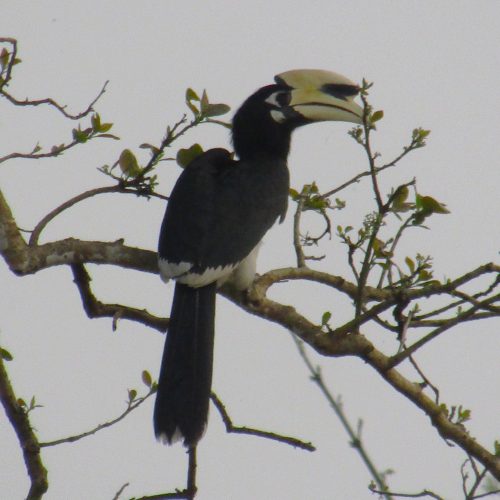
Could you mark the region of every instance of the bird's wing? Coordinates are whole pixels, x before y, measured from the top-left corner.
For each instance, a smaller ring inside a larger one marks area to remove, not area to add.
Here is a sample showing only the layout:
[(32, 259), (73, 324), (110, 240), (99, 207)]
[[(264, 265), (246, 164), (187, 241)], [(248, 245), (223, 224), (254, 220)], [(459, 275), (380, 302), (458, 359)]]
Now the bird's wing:
[(159, 248), (160, 268), (163, 279), (175, 278), (192, 286), (202, 286), (228, 275), (256, 246), (278, 217), (283, 216), (286, 210), (288, 190), (288, 171), (284, 162), (257, 161), (247, 162), (234, 161), (229, 152), (223, 149), (212, 149), (196, 158), (181, 174), (171, 194), (160, 234)]

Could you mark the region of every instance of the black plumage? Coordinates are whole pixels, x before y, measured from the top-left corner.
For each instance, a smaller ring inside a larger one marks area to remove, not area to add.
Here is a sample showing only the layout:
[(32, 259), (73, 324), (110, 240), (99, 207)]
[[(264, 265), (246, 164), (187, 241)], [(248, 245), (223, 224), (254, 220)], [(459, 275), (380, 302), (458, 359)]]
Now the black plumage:
[[(233, 118), (233, 142), (238, 161), (225, 149), (212, 149), (197, 157), (184, 169), (172, 191), (160, 232), (159, 247), (160, 271), (164, 280), (172, 278), (177, 280), (160, 375), (154, 415), (155, 434), (169, 443), (182, 437), (187, 447), (196, 445), (206, 426), (211, 387), (216, 286), (228, 279), (235, 279), (238, 287), (244, 289), (250, 285), (254, 276), (256, 250), (262, 238), (277, 219), (283, 220), (286, 212), (289, 187), (289, 174), (286, 161), (289, 152), (291, 133), (297, 127), (313, 121), (328, 120), (359, 121), (360, 109), (351, 99), (355, 85), (336, 74), (315, 70), (285, 72), (276, 78), (276, 84), (261, 88), (246, 100)], [(311, 90), (311, 83), (320, 84), (315, 95)], [(305, 90), (296, 90), (305, 78)], [(325, 92), (320, 89), (325, 84), (330, 85)]]

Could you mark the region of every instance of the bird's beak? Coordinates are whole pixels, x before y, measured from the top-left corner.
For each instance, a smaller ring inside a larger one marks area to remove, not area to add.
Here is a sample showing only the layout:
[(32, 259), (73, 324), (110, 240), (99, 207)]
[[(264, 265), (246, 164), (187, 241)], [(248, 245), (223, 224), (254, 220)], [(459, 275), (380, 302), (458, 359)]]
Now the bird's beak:
[(336, 73), (322, 70), (310, 70), (293, 70), (282, 73), (275, 77), (275, 81), (290, 88), (291, 99), (288, 106), (307, 120), (314, 121), (342, 121), (362, 124), (363, 110), (353, 99), (359, 92), (359, 87), (354, 83), (345, 77)]

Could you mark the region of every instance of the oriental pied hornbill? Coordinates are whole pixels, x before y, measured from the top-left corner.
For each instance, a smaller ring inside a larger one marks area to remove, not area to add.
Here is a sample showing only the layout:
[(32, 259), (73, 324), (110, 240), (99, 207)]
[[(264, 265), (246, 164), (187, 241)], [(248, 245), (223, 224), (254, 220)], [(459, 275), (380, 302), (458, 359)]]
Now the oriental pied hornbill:
[(155, 435), (168, 444), (182, 438), (186, 447), (194, 447), (203, 434), (207, 422), (212, 373), (216, 287), (229, 280), (240, 290), (247, 289), (254, 279), (257, 253), (262, 238), (278, 218), (281, 222), (285, 217), (289, 187), (288, 156), (292, 131), (299, 126), (319, 121), (342, 121), (360, 123), (363, 111), (353, 100), (359, 90), (356, 85), (341, 75), (321, 70), (292, 70), (276, 76), (274, 84), (263, 87), (248, 98), (234, 116), (232, 134), (237, 161), (226, 149), (212, 149), (195, 158), (182, 172), (170, 196), (159, 239), (159, 267), (162, 280), (176, 279), (176, 283), (169, 325), (161, 367), (154, 414)]

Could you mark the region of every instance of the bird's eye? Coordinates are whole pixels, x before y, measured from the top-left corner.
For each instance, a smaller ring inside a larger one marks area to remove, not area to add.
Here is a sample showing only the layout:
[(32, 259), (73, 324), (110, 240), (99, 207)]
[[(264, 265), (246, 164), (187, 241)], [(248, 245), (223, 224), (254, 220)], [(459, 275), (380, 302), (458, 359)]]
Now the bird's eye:
[(276, 100), (278, 104), (282, 107), (289, 105), (291, 100), (291, 96), (290, 92), (280, 92), (276, 94)]
[(284, 91), (280, 91), (272, 94), (266, 100), (266, 102), (274, 106), (279, 107), (284, 107), (290, 104), (291, 99), (291, 95), (290, 92)]

